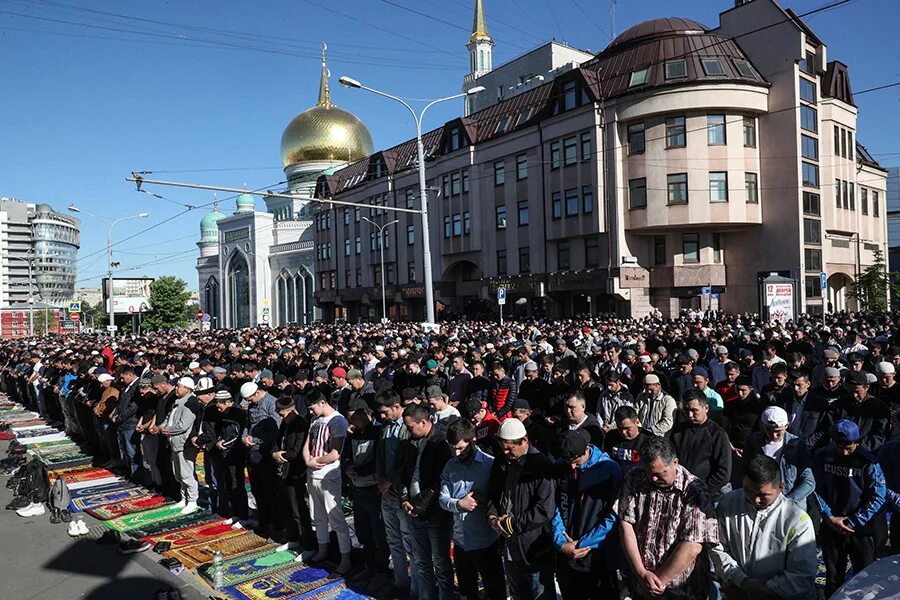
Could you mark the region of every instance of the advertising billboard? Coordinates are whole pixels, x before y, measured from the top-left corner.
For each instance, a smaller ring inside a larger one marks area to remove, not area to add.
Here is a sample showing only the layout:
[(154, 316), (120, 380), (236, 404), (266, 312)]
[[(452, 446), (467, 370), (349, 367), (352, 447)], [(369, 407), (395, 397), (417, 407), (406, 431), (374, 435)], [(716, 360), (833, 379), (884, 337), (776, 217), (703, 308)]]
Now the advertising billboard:
[[(150, 310), (150, 286), (153, 282), (154, 278), (113, 278), (113, 298), (115, 314), (127, 314), (144, 313)], [(103, 305), (108, 313), (109, 307), (109, 280), (103, 279)]]

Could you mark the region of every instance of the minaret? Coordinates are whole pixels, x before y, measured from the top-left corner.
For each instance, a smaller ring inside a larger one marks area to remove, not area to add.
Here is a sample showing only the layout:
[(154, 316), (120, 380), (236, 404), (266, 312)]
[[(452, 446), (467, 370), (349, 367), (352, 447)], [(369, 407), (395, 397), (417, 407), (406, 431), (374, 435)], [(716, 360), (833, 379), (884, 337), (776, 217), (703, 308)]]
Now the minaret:
[(330, 74), (326, 65), (326, 54), (327, 46), (323, 41), (322, 46), (322, 57), (321, 62), (322, 68), (319, 95), (317, 106), (323, 106), (329, 109), (332, 105), (330, 95), (329, 83), (328, 82)]
[[(492, 70), (492, 51), (494, 44), (492, 37), (488, 33), (483, 4), (483, 0), (476, 0), (472, 31), (468, 42), (466, 46), (470, 54), (470, 72), (464, 79), (463, 92), (475, 86), (476, 79)], [(470, 97), (466, 99), (466, 115), (471, 114), (474, 98)]]

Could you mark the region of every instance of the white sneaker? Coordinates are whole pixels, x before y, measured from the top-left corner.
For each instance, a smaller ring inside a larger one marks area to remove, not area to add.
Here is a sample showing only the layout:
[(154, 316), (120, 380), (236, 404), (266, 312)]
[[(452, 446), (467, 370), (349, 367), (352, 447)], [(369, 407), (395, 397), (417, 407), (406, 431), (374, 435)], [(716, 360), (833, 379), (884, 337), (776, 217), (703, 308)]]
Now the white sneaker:
[(223, 521), (223, 524), (227, 525), (231, 525), (235, 523), (234, 518), (230, 518)]
[(301, 563), (307, 563), (315, 555), (315, 551), (309, 550), (303, 552), (297, 556), (294, 560), (294, 562)]
[(195, 511), (199, 508), (196, 502), (187, 502), (183, 507), (179, 513), (183, 515), (191, 513)]
[(276, 548), (276, 552), (282, 552), (290, 550), (295, 550), (300, 548), (300, 542), (289, 542), (281, 545)]
[(173, 505), (178, 508), (183, 508), (186, 506), (187, 502), (185, 499), (183, 499)]
[(78, 526), (78, 521), (70, 521), (67, 531), (68, 535), (72, 537), (77, 537), (82, 534), (80, 534), (80, 530)]
[(231, 529), (234, 530), (239, 530), (244, 529), (243, 525), (239, 522), (232, 524)]
[(33, 503), (23, 508), (16, 511), (20, 517), (27, 517), (38, 516), (42, 515), (47, 511), (42, 503)]
[(87, 535), (89, 534), (89, 530), (86, 524), (83, 520), (78, 520), (77, 522), (77, 526), (79, 535)]

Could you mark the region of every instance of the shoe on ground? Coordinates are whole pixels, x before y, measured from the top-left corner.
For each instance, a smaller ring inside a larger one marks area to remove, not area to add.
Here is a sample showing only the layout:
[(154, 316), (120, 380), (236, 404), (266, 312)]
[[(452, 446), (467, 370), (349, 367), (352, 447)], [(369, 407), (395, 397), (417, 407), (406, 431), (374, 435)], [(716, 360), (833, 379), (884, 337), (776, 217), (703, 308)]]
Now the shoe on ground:
[(189, 514), (195, 512), (199, 508), (196, 502), (189, 502), (181, 509), (180, 514), (184, 515)]
[(61, 521), (60, 509), (52, 508), (51, 507), (49, 521), (50, 519), (51, 524), (59, 524)]
[(62, 522), (68, 523), (72, 521), (72, 516), (71, 512), (67, 509), (61, 509), (60, 511), (60, 515)]
[(231, 524), (231, 529), (234, 530), (239, 530), (244, 529), (243, 525), (239, 522), (238, 522)]
[(185, 499), (183, 499), (178, 502), (177, 502), (173, 505), (178, 508), (183, 508), (186, 506), (187, 502)]
[(130, 554), (142, 552), (149, 550), (152, 546), (149, 542), (138, 540), (128, 540), (120, 544), (118, 549), (121, 554)]
[(298, 550), (301, 546), (300, 542), (288, 542), (283, 544), (282, 544), (276, 548), (276, 552), (282, 552), (292, 550)]
[(97, 539), (97, 543), (104, 544), (116, 543), (117, 544), (121, 543), (121, 535), (119, 531), (113, 530), (106, 530), (101, 536), (101, 537)]
[(73, 521), (69, 523), (67, 530), (67, 534), (72, 537), (77, 537), (81, 535), (80, 530), (78, 526), (78, 521)]
[(79, 520), (74, 522), (77, 524), (78, 530), (80, 535), (87, 535), (89, 534), (89, 530), (86, 524), (83, 520)]
[(45, 506), (41, 503), (32, 503), (17, 511), (17, 515), (21, 517), (30, 517), (43, 515), (46, 511)]

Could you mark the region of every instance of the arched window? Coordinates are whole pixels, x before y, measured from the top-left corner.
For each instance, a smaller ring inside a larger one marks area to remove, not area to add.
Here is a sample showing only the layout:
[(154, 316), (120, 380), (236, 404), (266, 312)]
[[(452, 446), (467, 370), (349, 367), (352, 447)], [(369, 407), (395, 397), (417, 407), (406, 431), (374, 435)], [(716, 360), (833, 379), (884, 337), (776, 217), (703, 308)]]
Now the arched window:
[(227, 286), (229, 302), (229, 319), (231, 327), (240, 328), (250, 326), (250, 274), (248, 262), (241, 253), (236, 252), (229, 262), (227, 270)]

